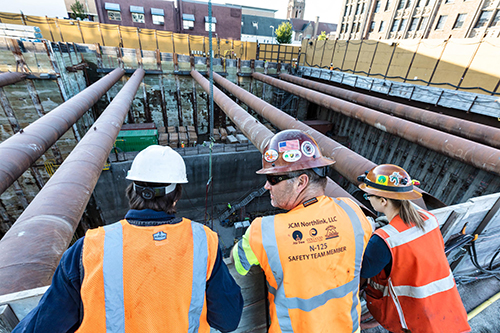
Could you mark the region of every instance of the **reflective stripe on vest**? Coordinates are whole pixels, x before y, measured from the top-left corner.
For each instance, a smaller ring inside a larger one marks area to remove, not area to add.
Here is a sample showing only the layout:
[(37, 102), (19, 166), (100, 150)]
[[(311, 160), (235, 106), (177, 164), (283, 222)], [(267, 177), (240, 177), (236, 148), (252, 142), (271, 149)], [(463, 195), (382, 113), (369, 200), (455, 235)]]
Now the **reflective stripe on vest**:
[[(105, 231), (103, 262), (103, 270), (104, 292), (106, 316), (106, 327), (107, 331), (116, 333), (125, 331), (124, 285), (123, 284), (123, 232), (121, 223), (117, 223), (103, 227)], [(191, 225), (193, 234), (193, 271), (191, 300), (188, 318), (189, 318), (189, 327), (188, 332), (193, 333), (197, 332), (199, 327), (201, 314), (203, 309), (207, 275), (208, 249), (206, 233), (201, 224), (191, 221)]]
[(189, 312), (189, 328), (188, 332), (197, 332), (199, 326), (201, 313), (203, 308), (206, 284), (208, 254), (207, 247), (207, 239), (205, 231), (202, 224), (191, 221), (191, 223), (193, 234), (193, 270), (191, 302)]
[[(450, 269), (450, 274), (444, 278), (430, 283), (426, 285), (417, 287), (405, 285), (393, 287), (395, 292), (397, 296), (403, 296), (415, 298), (425, 298), (441, 292), (447, 291), (455, 286), (453, 275)], [(384, 297), (389, 295), (389, 291), (388, 287), (379, 284), (371, 280), (369, 282), (372, 287), (382, 292)]]
[(243, 242), (241, 241), (239, 241), (237, 251), (238, 249), (238, 255), (240, 262), (242, 266), (246, 271), (250, 270), (251, 266), (252, 266), (249, 262), (246, 255), (245, 251), (243, 247)]
[(262, 241), (264, 249), (268, 258), (268, 262), (278, 286), (278, 290), (268, 284), (269, 291), (274, 295), (274, 301), (278, 318), (279, 325), (282, 332), (293, 332), (291, 321), (288, 309), (298, 309), (308, 312), (313, 310), (323, 305), (330, 299), (346, 297), (351, 291), (353, 294), (353, 299), (351, 311), (351, 315), (353, 323), (353, 333), (358, 330), (359, 323), (357, 310), (358, 300), (357, 296), (359, 284), (358, 278), (360, 271), (360, 267), (362, 258), (364, 241), (364, 230), (358, 217), (354, 210), (347, 204), (341, 200), (336, 200), (336, 202), (347, 214), (352, 224), (355, 238), (355, 266), (354, 279), (343, 285), (326, 291), (319, 295), (306, 299), (295, 297), (286, 297), (284, 289), (283, 278), (283, 270), (280, 259), (275, 232), (274, 223), (274, 216), (267, 216), (262, 218)]
[(428, 219), (424, 221), (423, 230), (415, 226), (401, 232), (391, 225), (387, 225), (382, 228), (389, 236), (386, 240), (390, 247), (393, 248), (412, 241), (418, 238), (427, 233), (432, 231), (438, 227), (438, 224), (432, 216), (427, 214), (423, 211), (419, 211), (428, 217)]

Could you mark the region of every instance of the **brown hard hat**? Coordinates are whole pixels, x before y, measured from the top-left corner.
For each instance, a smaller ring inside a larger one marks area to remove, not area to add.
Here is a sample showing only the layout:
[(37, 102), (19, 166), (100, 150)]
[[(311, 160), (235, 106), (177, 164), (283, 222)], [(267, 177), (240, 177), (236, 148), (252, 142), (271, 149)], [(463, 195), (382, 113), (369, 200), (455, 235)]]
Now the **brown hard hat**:
[(407, 172), (399, 166), (390, 164), (384, 164), (375, 167), (369, 171), (364, 175), (359, 176), (358, 180), (362, 182), (359, 186), (360, 189), (367, 193), (386, 198), (400, 200), (411, 200), (420, 198), (422, 195), (414, 189), (412, 180)]
[(289, 172), (308, 169), (321, 168), (332, 164), (336, 162), (322, 156), (320, 151), (316, 142), (311, 136), (304, 132), (299, 130), (284, 130), (274, 135), (264, 150), (262, 158), (262, 167), (256, 174), (281, 174)]

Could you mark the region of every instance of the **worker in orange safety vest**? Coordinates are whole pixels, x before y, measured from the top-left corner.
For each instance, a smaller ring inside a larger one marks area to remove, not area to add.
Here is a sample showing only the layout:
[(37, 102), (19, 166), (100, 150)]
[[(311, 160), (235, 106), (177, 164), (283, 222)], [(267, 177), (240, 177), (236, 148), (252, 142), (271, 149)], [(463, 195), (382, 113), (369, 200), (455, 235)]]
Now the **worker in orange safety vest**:
[(411, 178), (405, 170), (395, 165), (378, 165), (357, 179), (363, 183), (358, 185), (375, 210), (385, 215), (390, 223), (376, 230), (366, 249), (361, 271), (362, 283), (368, 278), (365, 293), (368, 308), (374, 319), (390, 332), (435, 333), (445, 332), (454, 333), (470, 331), (465, 311), (444, 251), (444, 243), (437, 220), (434, 215), (424, 210), (417, 210), (409, 200), (419, 199), (422, 195), (414, 189)]
[(175, 207), (182, 194), (182, 184), (187, 183), (186, 167), (181, 156), (169, 147), (153, 145), (140, 152), (134, 160), (126, 178), (131, 181), (126, 191), (130, 209), (121, 221), (90, 230), (69, 249), (65, 252), (56, 271), (51, 285), (36, 308), (31, 311), (14, 330), (15, 333), (38, 332), (64, 333), (69, 332), (87, 333), (162, 332), (190, 333), (199, 332), (209, 333), (212, 326), (222, 332), (229, 332), (236, 329), (242, 314), (243, 302), (240, 289), (232, 277), (223, 261), (217, 234), (202, 224), (175, 215)]
[(271, 322), (269, 332), (340, 333), (359, 332), (360, 304), (358, 296), (360, 265), (363, 253), (372, 231), (371, 225), (357, 204), (349, 198), (333, 198), (325, 196), (327, 168), (333, 161), (323, 157), (314, 139), (304, 132), (297, 130), (286, 130), (276, 134), (267, 145), (262, 156), (262, 169), (256, 172), (267, 176), (265, 188), (269, 190), (272, 206), (289, 211), (282, 214), (255, 219), (243, 237), (233, 249), (232, 254), (237, 272), (243, 275), (248, 273), (252, 265), (259, 265), (264, 271), (267, 280), (270, 318)]

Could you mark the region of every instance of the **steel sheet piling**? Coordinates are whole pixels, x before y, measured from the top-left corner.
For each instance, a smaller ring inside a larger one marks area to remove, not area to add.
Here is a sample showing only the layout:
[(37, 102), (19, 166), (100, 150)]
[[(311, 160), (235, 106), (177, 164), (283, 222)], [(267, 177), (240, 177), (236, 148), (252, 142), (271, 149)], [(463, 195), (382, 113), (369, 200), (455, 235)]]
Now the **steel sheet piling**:
[[(129, 80), (55, 173), (11, 228), (0, 241), (0, 295), (6, 294), (48, 285), (56, 268), (61, 256), (68, 246), (70, 242), (100, 175), (136, 93), (141, 83), (145, 73), (143, 69), (137, 69)], [(123, 72), (119, 71), (119, 77)]]
[(398, 117), (440, 130), (497, 148), (500, 148), (500, 129), (466, 120), (434, 112), (415, 107), (352, 91), (286, 74), (280, 74), (280, 78), (292, 83), (334, 96), (355, 103), (378, 110), (388, 114), (392, 114)]
[(397, 136), (422, 146), (480, 169), (500, 175), (500, 150), (424, 126), (392, 116), (321, 93), (308, 89), (267, 76), (260, 73), (253, 73), (252, 76), (259, 80), (286, 91), (306, 99), (318, 105), (331, 109), (344, 115), (358, 120), (383, 131)]
[(18, 178), (39, 158), (90, 108), (122, 77), (125, 72), (123, 69), (116, 69), (75, 96), (14, 135), (0, 144), (0, 176), (0, 195)]

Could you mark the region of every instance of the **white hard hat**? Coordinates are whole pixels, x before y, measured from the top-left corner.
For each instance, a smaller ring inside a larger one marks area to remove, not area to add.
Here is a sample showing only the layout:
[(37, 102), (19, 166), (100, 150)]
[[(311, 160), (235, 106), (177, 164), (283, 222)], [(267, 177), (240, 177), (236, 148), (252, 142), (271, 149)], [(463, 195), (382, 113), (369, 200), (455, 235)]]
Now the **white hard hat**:
[(171, 148), (167, 146), (152, 145), (143, 150), (137, 155), (133, 161), (130, 169), (126, 178), (127, 180), (155, 183), (168, 183), (172, 184), (187, 183), (186, 167), (183, 158), (175, 151)]

